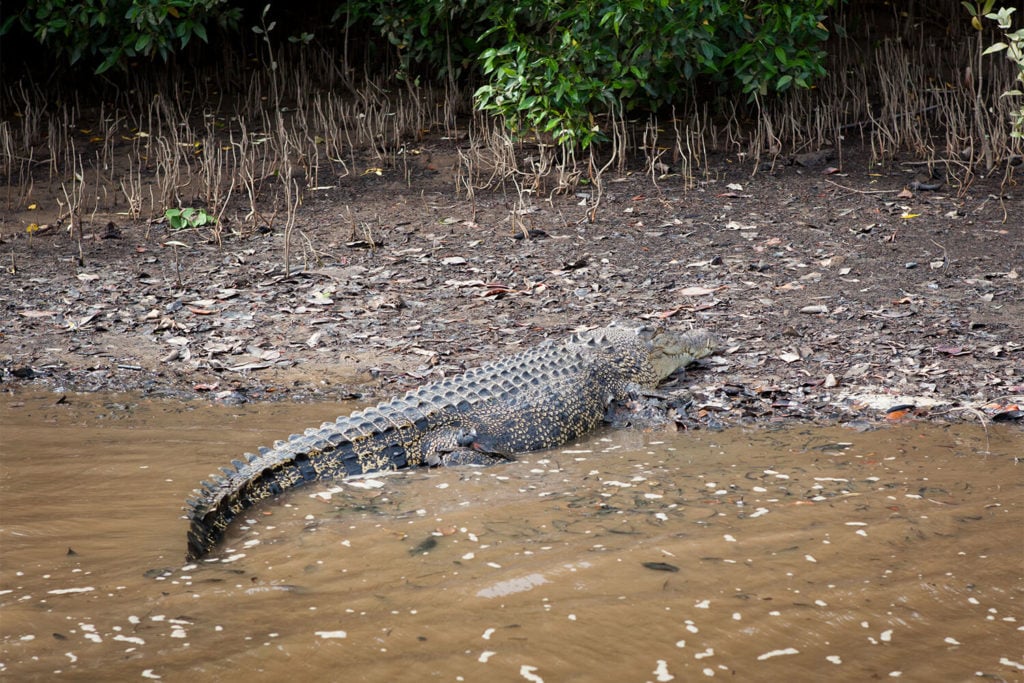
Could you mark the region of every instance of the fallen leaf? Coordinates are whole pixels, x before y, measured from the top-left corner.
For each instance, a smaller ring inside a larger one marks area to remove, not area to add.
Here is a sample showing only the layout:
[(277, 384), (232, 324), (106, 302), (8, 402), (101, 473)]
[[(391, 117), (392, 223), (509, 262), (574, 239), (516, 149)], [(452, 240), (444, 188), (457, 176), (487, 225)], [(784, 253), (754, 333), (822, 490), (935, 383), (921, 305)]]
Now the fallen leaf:
[(471, 280), (456, 280), (450, 279), (445, 281), (446, 285), (458, 288), (481, 286), (485, 285), (484, 281), (479, 279)]
[(714, 293), (716, 291), (722, 288), (709, 288), (697, 286), (690, 286), (677, 291), (676, 293), (682, 296), (702, 296)]
[(912, 404), (903, 404), (895, 406), (888, 409), (886, 413), (886, 419), (894, 421), (902, 419), (912, 413), (916, 406)]
[(248, 363), (230, 367), (228, 369), (235, 372), (240, 372), (244, 371), (265, 369), (271, 366), (269, 363), (250, 362)]
[(870, 368), (870, 364), (865, 362), (856, 364), (849, 368), (843, 375), (843, 379), (852, 379), (865, 375)]
[(972, 349), (966, 348), (959, 346), (935, 346), (935, 352), (951, 356), (957, 356), (968, 355), (972, 353)]
[(653, 318), (660, 320), (664, 320), (669, 318), (677, 314), (683, 307), (677, 307), (668, 311), (664, 311), (654, 314)]

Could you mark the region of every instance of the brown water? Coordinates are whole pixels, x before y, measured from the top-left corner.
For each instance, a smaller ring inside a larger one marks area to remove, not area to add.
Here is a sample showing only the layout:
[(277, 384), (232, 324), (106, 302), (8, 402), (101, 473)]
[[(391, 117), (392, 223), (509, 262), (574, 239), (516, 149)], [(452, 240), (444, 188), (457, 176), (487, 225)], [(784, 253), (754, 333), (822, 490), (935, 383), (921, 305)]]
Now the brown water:
[(1024, 436), (1019, 428), (909, 425), (862, 434), (842, 429), (737, 430), (669, 435), (603, 431), (581, 444), (498, 467), (409, 472), (351, 484), (303, 489), (252, 512), (211, 561), (186, 566), (182, 501), (202, 477), (234, 456), (342, 412), (332, 405), (219, 407), (109, 395), (72, 395), (64, 406), (50, 393), (0, 398), (0, 551), (0, 677), (5, 680), (450, 681), (692, 681), (710, 678), (749, 681), (900, 678), (913, 681), (1023, 680), (1024, 657)]

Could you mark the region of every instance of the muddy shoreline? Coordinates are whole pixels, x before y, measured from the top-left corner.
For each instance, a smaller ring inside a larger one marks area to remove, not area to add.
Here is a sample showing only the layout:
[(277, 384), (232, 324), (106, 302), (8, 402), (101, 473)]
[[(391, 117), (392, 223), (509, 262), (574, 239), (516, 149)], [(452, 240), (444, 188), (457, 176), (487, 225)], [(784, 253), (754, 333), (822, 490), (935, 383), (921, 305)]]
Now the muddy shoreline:
[(56, 220), (50, 229), (27, 233), (25, 212), (3, 215), (0, 240), (5, 266), (0, 284), (0, 389), (12, 393), (27, 385), (50, 387), (55, 393), (105, 391), (223, 402), (377, 400), (576, 329), (621, 320), (656, 321), (681, 328), (708, 327), (726, 342), (723, 350), (668, 388), (688, 388), (696, 409), (722, 423), (806, 420), (837, 422), (884, 420), (894, 407), (908, 406), (890, 416), (944, 419), (1020, 418), (1015, 405), (1024, 393), (1024, 299), (1020, 275), (1024, 257), (1024, 203), (1018, 186), (995, 174), (962, 190), (948, 177), (937, 190), (911, 189), (916, 166), (882, 169), (848, 158), (842, 170), (783, 166), (755, 175), (725, 163), (691, 189), (678, 179), (623, 173), (609, 179), (595, 222), (589, 222), (586, 192), (529, 198), (525, 204), (501, 191), (477, 192), (472, 201), (456, 193), (450, 171), (454, 150), (439, 145), (413, 173), (344, 177), (307, 194), (292, 242), (292, 273), (284, 273), (281, 231), (226, 233), (220, 246), (200, 229), (174, 232), (162, 221), (128, 221), (117, 213), (89, 217), (80, 246)]

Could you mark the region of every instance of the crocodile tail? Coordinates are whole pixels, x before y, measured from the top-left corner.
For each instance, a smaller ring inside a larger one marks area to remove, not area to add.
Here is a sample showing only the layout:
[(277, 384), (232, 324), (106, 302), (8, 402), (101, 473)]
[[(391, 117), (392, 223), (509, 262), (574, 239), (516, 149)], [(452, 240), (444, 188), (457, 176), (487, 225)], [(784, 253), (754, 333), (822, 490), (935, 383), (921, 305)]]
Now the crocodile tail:
[(246, 461), (234, 460), (231, 468), (222, 468), (222, 474), (213, 476), (194, 491), (195, 496), (187, 501), (187, 516), (189, 521), (187, 561), (201, 559), (219, 542), (228, 526), (240, 513), (261, 501), (313, 481), (330, 479), (363, 472), (351, 440), (345, 439), (336, 444), (320, 436), (331, 432), (311, 429), (304, 435), (293, 435), (286, 441), (278, 441), (273, 448), (261, 448), (259, 455), (245, 454)]

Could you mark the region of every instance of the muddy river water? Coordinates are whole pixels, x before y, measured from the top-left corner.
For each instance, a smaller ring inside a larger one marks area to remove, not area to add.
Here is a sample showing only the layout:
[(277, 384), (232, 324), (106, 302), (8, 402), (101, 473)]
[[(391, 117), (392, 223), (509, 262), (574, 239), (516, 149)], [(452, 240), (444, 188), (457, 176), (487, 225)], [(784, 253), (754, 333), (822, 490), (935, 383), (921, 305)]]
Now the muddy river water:
[(492, 468), (425, 470), (302, 489), (249, 512), (210, 560), (186, 565), (183, 501), (201, 479), (239, 454), (352, 409), (336, 405), (253, 405), (229, 407), (111, 395), (18, 393), (0, 398), (0, 680), (330, 681), (592, 681), (803, 680), (1021, 681), (1024, 674), (1024, 435), (1019, 427), (907, 424), (869, 432), (800, 426), (666, 434), (603, 430), (581, 443)]

